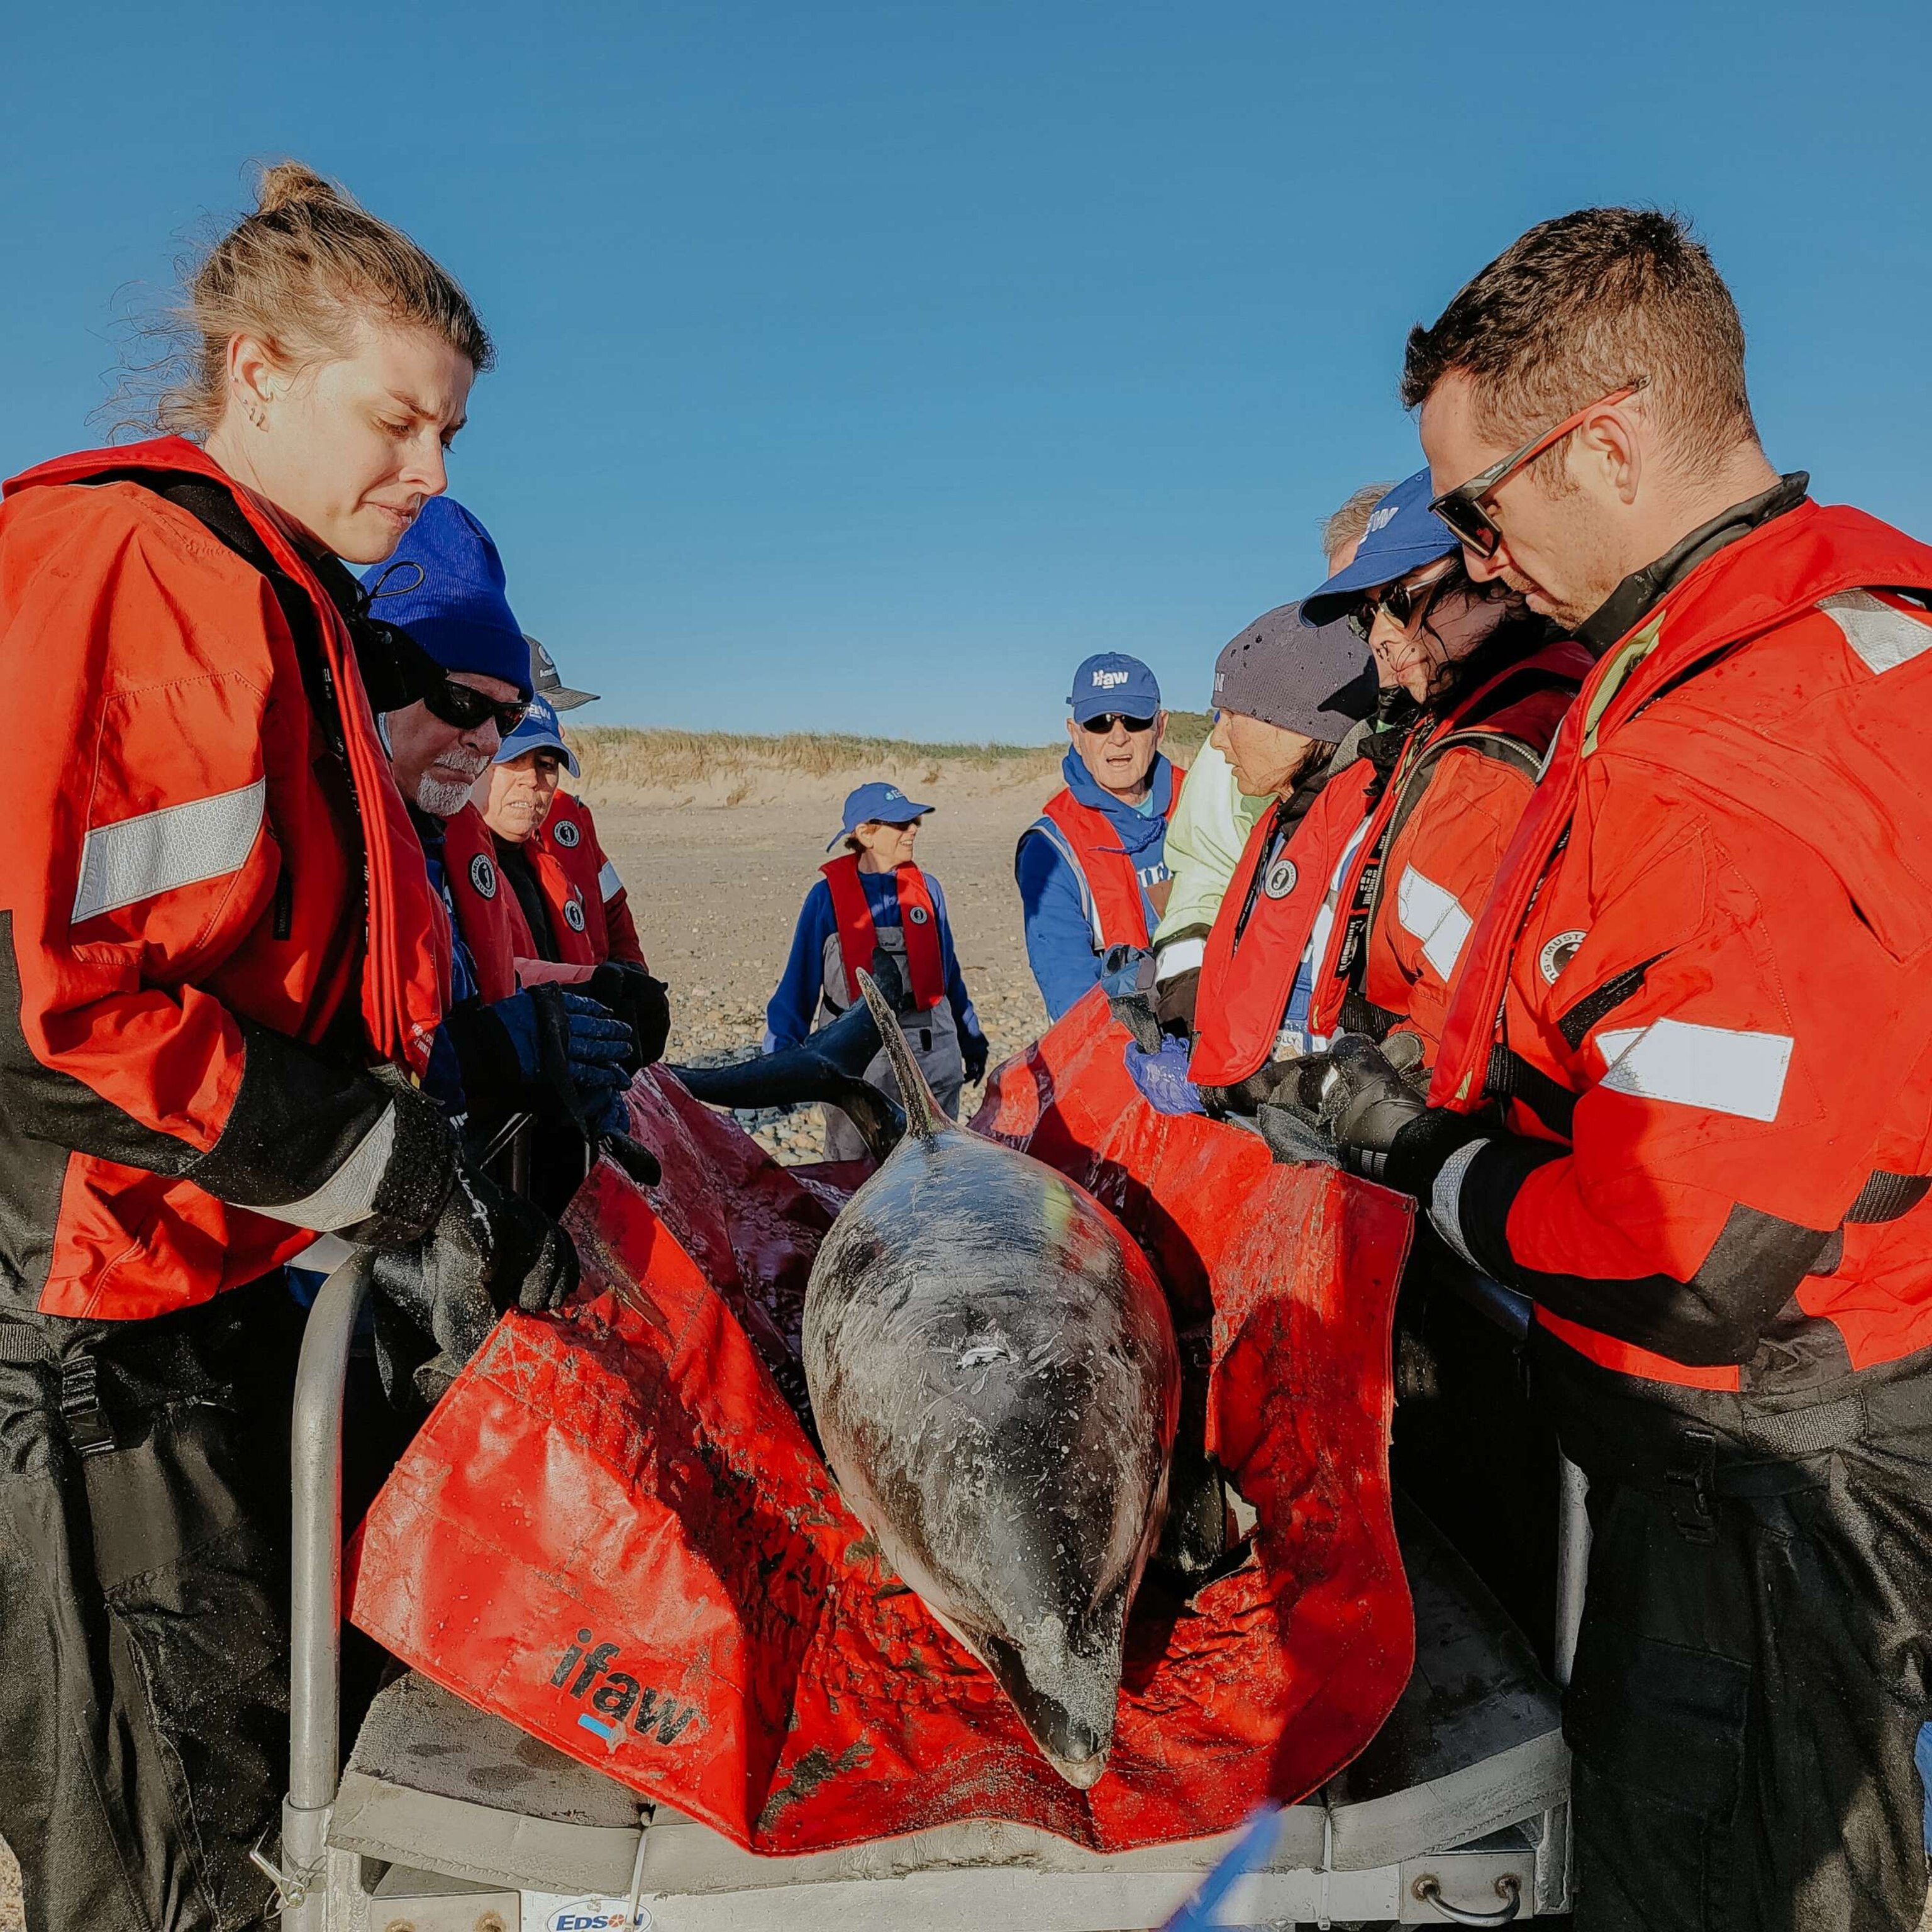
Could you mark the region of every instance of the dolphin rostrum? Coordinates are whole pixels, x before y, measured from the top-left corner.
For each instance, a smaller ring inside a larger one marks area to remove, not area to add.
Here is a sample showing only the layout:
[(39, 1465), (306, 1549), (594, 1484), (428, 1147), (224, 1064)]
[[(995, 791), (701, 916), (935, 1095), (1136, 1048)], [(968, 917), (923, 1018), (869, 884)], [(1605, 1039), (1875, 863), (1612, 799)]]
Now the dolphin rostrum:
[(1084, 1790), (1102, 1776), (1113, 1736), (1127, 1612), (1161, 1526), (1179, 1404), (1180, 1370), (1174, 1329), (1164, 1294), (1142, 1253), (1085, 1191), (1036, 1160), (954, 1125), (940, 1112), (887, 1002), (866, 973), (858, 975), (906, 1102), (908, 1135), (838, 1214), (814, 1258), (803, 1311), (803, 1362), (818, 1431), (845, 1498), (899, 1575), (998, 1681), (1042, 1752), (1067, 1781)]

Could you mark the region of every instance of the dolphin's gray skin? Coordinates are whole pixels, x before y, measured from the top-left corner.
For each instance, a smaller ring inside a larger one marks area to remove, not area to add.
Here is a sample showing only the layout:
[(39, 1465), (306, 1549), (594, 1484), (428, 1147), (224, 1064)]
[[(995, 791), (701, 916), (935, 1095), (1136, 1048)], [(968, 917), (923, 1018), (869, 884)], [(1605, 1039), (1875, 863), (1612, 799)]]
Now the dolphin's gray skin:
[(908, 1137), (842, 1210), (818, 1252), (802, 1318), (805, 1371), (821, 1441), (846, 1499), (899, 1575), (995, 1677), (1042, 1752), (1069, 1783), (1087, 1789), (1102, 1775), (1113, 1736), (1126, 1613), (1161, 1525), (1179, 1404), (1180, 1369), (1171, 1316), (1151, 1268), (1083, 1190), (1037, 1160), (953, 1125), (938, 1109), (890, 1007), (865, 973), (859, 975), (908, 1102)]
[(858, 1000), (838, 1019), (794, 1046), (749, 1060), (716, 1067), (671, 1066), (668, 1069), (698, 1100), (718, 1106), (750, 1108), (818, 1101), (836, 1106), (850, 1117), (876, 1162), (883, 1162), (905, 1132), (904, 1114), (890, 1096), (858, 1077), (880, 1050), (879, 1029), (866, 1004)]

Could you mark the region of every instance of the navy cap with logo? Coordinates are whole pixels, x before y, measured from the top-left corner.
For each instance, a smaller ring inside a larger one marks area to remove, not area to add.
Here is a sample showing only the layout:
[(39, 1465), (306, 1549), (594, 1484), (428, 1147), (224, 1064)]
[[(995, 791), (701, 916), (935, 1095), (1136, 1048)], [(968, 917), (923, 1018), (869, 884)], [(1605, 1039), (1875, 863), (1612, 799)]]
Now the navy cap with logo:
[(1432, 495), (1430, 472), (1425, 469), (1394, 486), (1376, 505), (1352, 562), (1302, 601), (1302, 622), (1310, 626), (1324, 625), (1345, 617), (1370, 592), (1460, 550), (1460, 540), (1429, 507)]
[(523, 720), (502, 742), (493, 762), (501, 764), (540, 748), (553, 748), (561, 754), (573, 778), (580, 775), (578, 760), (562, 740), (556, 716), (549, 703), (541, 696), (532, 698)]
[(1159, 685), (1153, 670), (1142, 661), (1121, 652), (1103, 652), (1088, 657), (1076, 669), (1067, 700), (1074, 722), (1084, 724), (1096, 716), (1114, 712), (1138, 717), (1154, 717), (1162, 708)]
[(935, 809), (932, 806), (911, 802), (900, 788), (884, 782), (872, 782), (858, 787), (848, 796), (844, 805), (842, 830), (828, 844), (829, 851), (862, 824), (874, 822), (901, 826), (909, 824)]

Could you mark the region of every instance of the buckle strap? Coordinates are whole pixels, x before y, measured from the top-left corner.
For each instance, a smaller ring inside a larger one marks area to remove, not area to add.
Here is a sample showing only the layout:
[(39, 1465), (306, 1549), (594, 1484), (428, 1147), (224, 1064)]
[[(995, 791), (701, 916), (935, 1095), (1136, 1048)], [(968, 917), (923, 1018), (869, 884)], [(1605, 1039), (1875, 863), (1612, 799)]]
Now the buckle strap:
[(98, 1363), (92, 1349), (80, 1348), (69, 1354), (60, 1364), (59, 1411), (76, 1452), (83, 1458), (113, 1452), (118, 1446), (111, 1422), (100, 1400)]

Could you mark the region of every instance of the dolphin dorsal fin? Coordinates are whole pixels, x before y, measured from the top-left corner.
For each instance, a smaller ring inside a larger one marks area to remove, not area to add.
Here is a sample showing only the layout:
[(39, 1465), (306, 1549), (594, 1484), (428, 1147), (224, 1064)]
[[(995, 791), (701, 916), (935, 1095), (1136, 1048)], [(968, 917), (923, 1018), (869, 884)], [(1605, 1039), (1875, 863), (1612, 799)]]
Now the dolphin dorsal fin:
[(953, 1124), (942, 1113), (910, 1047), (891, 1004), (868, 972), (862, 968), (856, 974), (860, 987), (877, 1025), (898, 1086), (909, 1133), (920, 1141), (930, 1142)]

